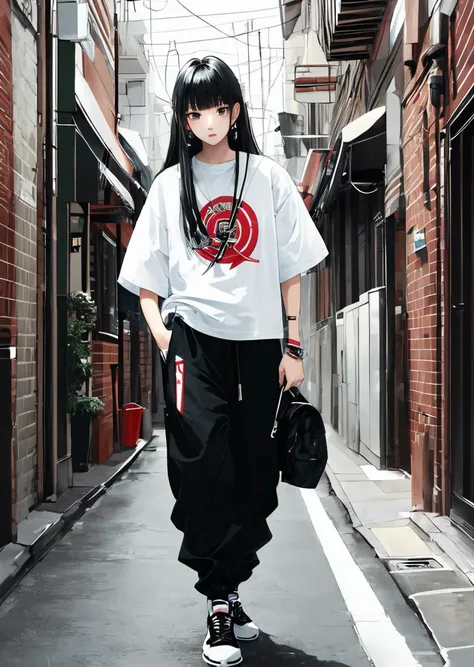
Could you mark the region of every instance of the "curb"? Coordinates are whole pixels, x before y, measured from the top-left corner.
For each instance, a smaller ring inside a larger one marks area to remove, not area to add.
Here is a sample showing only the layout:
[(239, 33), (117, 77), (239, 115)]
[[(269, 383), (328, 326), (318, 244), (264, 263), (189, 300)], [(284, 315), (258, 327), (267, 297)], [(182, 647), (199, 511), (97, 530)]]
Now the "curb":
[(28, 573), (52, 548), (68, 531), (77, 520), (101, 498), (113, 485), (133, 464), (154, 437), (149, 440), (140, 440), (130, 456), (108, 480), (92, 489), (84, 496), (76, 501), (47, 528), (33, 545), (21, 549), (21, 545), (17, 545), (20, 549), (13, 562), (14, 570), (0, 582), (0, 606), (11, 592)]
[(329, 481), (330, 488), (343, 505), (349, 514), (352, 526), (358, 530), (362, 525), (349, 499), (344, 491), (335, 474), (328, 464), (326, 467), (325, 471)]
[[(325, 470), (331, 490), (342, 504), (348, 513), (353, 528), (365, 541), (373, 551), (376, 558), (383, 562), (406, 603), (415, 613), (438, 648), (439, 652), (447, 667), (462, 667), (474, 664), (474, 641), (470, 641), (462, 647), (463, 659), (468, 662), (458, 662), (455, 657), (461, 647), (446, 641), (445, 621), (440, 622), (439, 614), (446, 616), (455, 604), (458, 608), (462, 606), (469, 611), (468, 601), (474, 594), (474, 584), (452, 561), (452, 569), (446, 563), (446, 559), (452, 560), (435, 538), (442, 533), (427, 533), (412, 516), (409, 523), (416, 534), (423, 533), (429, 540), (436, 542), (443, 552), (442, 556), (433, 554), (432, 558), (439, 561), (444, 574), (459, 572), (459, 580), (453, 589), (453, 582), (445, 585), (435, 584), (432, 589), (405, 590), (398, 577), (401, 573), (409, 577), (418, 576), (415, 572), (397, 571), (387, 567), (387, 562), (391, 560), (370, 530), (362, 525), (339, 481), (328, 465)], [(473, 622), (464, 620), (456, 630), (465, 634), (471, 632)], [(432, 600), (434, 604), (434, 610), (426, 611), (425, 607), (428, 600)], [(428, 568), (419, 573), (428, 574), (433, 571)], [(435, 607), (438, 601), (442, 601), (440, 608)], [(396, 559), (394, 556), (393, 560), (405, 560), (402, 558)], [(406, 560), (412, 559), (408, 556)]]

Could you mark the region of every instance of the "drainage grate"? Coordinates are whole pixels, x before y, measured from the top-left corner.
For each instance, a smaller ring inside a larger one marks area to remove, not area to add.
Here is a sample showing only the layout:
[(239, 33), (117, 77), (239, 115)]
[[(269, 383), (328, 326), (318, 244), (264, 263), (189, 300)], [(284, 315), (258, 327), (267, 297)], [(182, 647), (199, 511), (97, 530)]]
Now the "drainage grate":
[(444, 568), (437, 560), (430, 558), (411, 558), (409, 559), (387, 559), (386, 565), (390, 571), (415, 571)]

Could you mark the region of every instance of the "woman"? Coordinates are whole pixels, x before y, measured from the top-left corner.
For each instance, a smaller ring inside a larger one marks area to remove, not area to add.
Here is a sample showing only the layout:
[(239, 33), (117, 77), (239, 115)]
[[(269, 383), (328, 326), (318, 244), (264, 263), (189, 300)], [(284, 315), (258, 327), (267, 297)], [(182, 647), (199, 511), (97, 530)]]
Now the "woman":
[[(299, 343), (300, 275), (320, 262), (328, 252), (287, 172), (275, 162), (259, 154), (238, 80), (228, 66), (217, 57), (191, 60), (180, 72), (174, 89), (170, 147), (163, 169), (155, 180), (133, 234), (122, 267), (119, 283), (140, 296), (142, 310), (163, 357), (166, 392), (166, 420), (169, 480), (176, 502), (172, 515), (173, 524), (184, 534), (179, 560), (198, 572), (197, 590), (208, 598), (208, 630), (203, 649), (203, 659), (210, 665), (235, 665), (243, 661), (238, 641), (257, 639), (259, 630), (243, 610), (238, 591), (259, 563), (257, 551), (272, 539), (266, 518), (277, 508), (278, 461), (275, 445), (270, 436), (281, 385), (291, 388), (303, 380), (302, 350)], [(284, 334), (282, 301), (290, 335), (283, 354), (281, 342)]]

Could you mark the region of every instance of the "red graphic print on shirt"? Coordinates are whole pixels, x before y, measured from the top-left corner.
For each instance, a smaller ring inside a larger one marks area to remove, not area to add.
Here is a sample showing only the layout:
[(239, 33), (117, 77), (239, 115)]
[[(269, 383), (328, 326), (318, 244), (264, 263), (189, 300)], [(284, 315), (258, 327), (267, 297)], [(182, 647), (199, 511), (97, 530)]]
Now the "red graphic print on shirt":
[[(257, 216), (251, 207), (243, 201), (237, 215), (236, 227), (223, 257), (219, 263), (224, 264), (230, 264), (230, 268), (235, 268), (244, 262), (258, 263), (259, 260), (251, 257), (257, 244), (259, 231)], [(201, 217), (212, 240), (212, 244), (206, 248), (197, 250), (198, 254), (204, 259), (211, 262), (215, 259), (221, 243), (220, 236), (227, 231), (233, 203), (233, 196), (222, 196), (211, 201), (201, 209)]]

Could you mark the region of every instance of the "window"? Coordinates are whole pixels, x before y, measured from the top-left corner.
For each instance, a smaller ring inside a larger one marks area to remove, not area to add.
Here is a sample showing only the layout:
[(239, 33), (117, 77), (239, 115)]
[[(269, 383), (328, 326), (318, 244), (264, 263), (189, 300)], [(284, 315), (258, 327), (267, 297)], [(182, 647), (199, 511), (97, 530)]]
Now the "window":
[(390, 26), (390, 51), (392, 50), (404, 25), (406, 16), (405, 4), (405, 0), (397, 0), (394, 11)]
[(91, 294), (97, 306), (97, 331), (114, 335), (118, 335), (117, 279), (117, 252), (116, 243), (103, 232), (97, 232), (95, 242), (91, 248)]
[(146, 95), (145, 80), (131, 80), (126, 83), (126, 92), (130, 106), (135, 107), (142, 107), (146, 106)]

